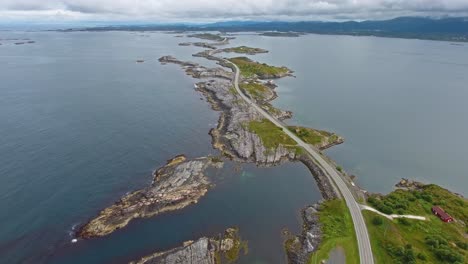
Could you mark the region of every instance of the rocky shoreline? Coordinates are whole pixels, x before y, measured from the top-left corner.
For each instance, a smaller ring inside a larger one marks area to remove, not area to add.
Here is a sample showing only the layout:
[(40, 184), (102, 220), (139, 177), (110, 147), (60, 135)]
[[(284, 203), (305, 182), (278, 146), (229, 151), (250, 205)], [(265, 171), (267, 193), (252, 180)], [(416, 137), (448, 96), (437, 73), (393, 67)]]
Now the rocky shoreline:
[(80, 228), (77, 233), (77, 237), (84, 238), (98, 237), (107, 235), (125, 226), (133, 219), (154, 216), (161, 213), (177, 210), (198, 202), (199, 199), (204, 196), (212, 185), (209, 180), (204, 174), (205, 170), (210, 167), (219, 167), (223, 165), (222, 161), (210, 157), (206, 157), (189, 160), (182, 154), (168, 161), (166, 165), (159, 169), (155, 172), (153, 181), (150, 186), (126, 195), (113, 205), (101, 211), (98, 216)]
[[(214, 110), (221, 111), (218, 126), (210, 131), (213, 138), (213, 146), (219, 150), (225, 155), (236, 161), (243, 162), (251, 162), (261, 165), (273, 165), (278, 164), (286, 160), (294, 160), (296, 157), (296, 152), (281, 145), (274, 149), (267, 149), (262, 142), (258, 135), (249, 131), (246, 125), (250, 122), (256, 120), (260, 122), (263, 118), (254, 108), (243, 101), (241, 97), (237, 94), (232, 86), (232, 80), (225, 80), (228, 73), (221, 69), (217, 70), (201, 68), (198, 64), (180, 61), (170, 56), (164, 56), (159, 59), (161, 63), (172, 63), (179, 64), (185, 69), (186, 73), (196, 78), (202, 78), (208, 76), (208, 72), (217, 73), (209, 76), (214, 78), (207, 81), (198, 82), (195, 88), (204, 95)], [(290, 115), (289, 113), (278, 109), (274, 117), (281, 119)], [(194, 72), (199, 72), (198, 74), (191, 74)], [(198, 71), (204, 69), (202, 72)]]
[(321, 226), (320, 227), (318, 212), (320, 208), (320, 204), (318, 203), (313, 205), (308, 206), (301, 211), (301, 214), (303, 222), (303, 228), (301, 234), (299, 235), (289, 237), (284, 243), (288, 261), (289, 264), (304, 264), (309, 262), (309, 255), (317, 249), (320, 244), (322, 235)]
[[(163, 57), (159, 59), (163, 63), (175, 63), (181, 65), (190, 76), (197, 78), (208, 76), (215, 79), (196, 83), (196, 89), (203, 94), (214, 110), (221, 112), (217, 127), (210, 131), (213, 147), (219, 150), (226, 156), (238, 162), (253, 162), (258, 165), (267, 166), (275, 165), (285, 161), (300, 161), (310, 170), (316, 181), (323, 198), (327, 200), (339, 197), (332, 184), (322, 170), (309, 156), (298, 154), (295, 149), (291, 149), (280, 145), (272, 151), (265, 147), (260, 137), (247, 129), (245, 124), (253, 120), (261, 120), (262, 118), (257, 111), (245, 103), (233, 89), (231, 80), (226, 81), (226, 71), (218, 71), (203, 69), (205, 74), (192, 74), (199, 71), (200, 66), (176, 60), (171, 57)], [(308, 257), (318, 246), (321, 240), (321, 229), (317, 213), (318, 204), (302, 209), (303, 229), (300, 235), (294, 236), (289, 240), (289, 244), (286, 248), (288, 263), (307, 263)], [(275, 90), (276, 85), (270, 81), (263, 83), (268, 89), (262, 97), (263, 101), (253, 98), (249, 93), (245, 93), (258, 103), (267, 111), (280, 120), (289, 119), (293, 113), (274, 108), (268, 103), (277, 97)], [(222, 60), (212, 55), (223, 51), (205, 51), (193, 55), (217, 61), (222, 66), (228, 66)], [(335, 141), (318, 146), (321, 150), (340, 144), (344, 141), (340, 136)], [(244, 77), (242, 83), (260, 82), (255, 77), (249, 78)], [(281, 78), (282, 76), (263, 76), (264, 79)], [(217, 74), (207, 74), (210, 72), (217, 72)]]
[[(215, 68), (218, 70), (208, 69), (193, 63), (180, 61), (171, 56), (163, 56), (158, 60), (162, 63), (172, 63), (180, 65), (184, 68), (187, 74), (195, 78), (214, 78), (207, 81), (198, 82), (195, 86), (197, 90), (203, 94), (214, 110), (221, 111), (217, 127), (212, 129), (210, 132), (213, 147), (219, 150), (226, 156), (238, 162), (252, 162), (258, 165), (264, 165), (269, 166), (278, 164), (285, 161), (294, 161), (299, 160), (307, 166), (316, 179), (323, 196), (326, 199), (332, 199), (337, 196), (328, 179), (322, 171), (309, 157), (297, 154), (295, 149), (291, 149), (280, 145), (272, 151), (264, 146), (260, 138), (256, 134), (249, 131), (244, 124), (253, 120), (261, 120), (262, 116), (254, 109), (245, 103), (235, 91), (232, 86), (231, 79), (225, 77), (232, 77), (232, 73), (228, 72), (221, 68)], [(267, 109), (276, 119), (283, 120), (291, 117), (291, 112), (274, 108), (276, 110)], [(273, 89), (277, 86), (271, 82), (267, 82), (266, 87), (271, 90), (271, 95), (265, 97), (267, 102), (276, 99), (276, 94)], [(320, 146), (321, 149), (325, 149), (343, 142), (343, 138), (339, 137), (337, 141), (326, 145)], [(202, 52), (195, 55), (210, 59), (219, 60), (207, 52)]]
[(132, 264), (212, 264), (233, 263), (237, 261), (241, 254), (247, 254), (247, 241), (241, 240), (238, 229), (234, 228), (228, 228), (224, 233), (212, 238), (203, 237), (195, 241), (188, 241), (184, 242), (183, 246), (166, 251), (154, 253), (139, 260), (134, 262), (129, 262)]
[[(180, 60), (171, 56), (164, 56), (158, 59), (163, 64), (176, 64), (181, 66), (189, 76), (201, 80), (195, 84), (195, 89), (202, 93), (213, 109), (220, 112), (217, 126), (208, 132), (212, 137), (212, 145), (226, 157), (237, 162), (255, 163), (259, 166), (273, 166), (288, 161), (300, 161), (308, 168), (316, 180), (323, 199), (333, 199), (339, 196), (328, 178), (309, 156), (303, 154), (295, 143), (277, 142), (268, 145), (265, 136), (257, 133), (252, 124), (257, 125), (265, 125), (265, 119), (253, 106), (244, 101), (233, 86), (234, 72), (233, 66), (225, 60), (213, 55), (224, 52), (234, 52), (248, 54), (264, 53), (269, 51), (244, 46), (233, 48), (218, 49), (217, 46), (228, 44), (229, 38), (220, 39), (215, 35), (202, 34), (192, 37), (209, 38), (217, 38), (218, 42), (207, 43), (199, 42), (178, 44), (182, 46), (193, 45), (209, 49), (192, 55), (216, 61), (221, 67), (208, 68), (196, 63)], [(77, 236), (83, 238), (104, 236), (127, 225), (132, 219), (153, 216), (165, 212), (181, 209), (196, 202), (205, 195), (212, 185), (209, 180), (203, 173), (209, 167), (220, 167), (223, 163), (217, 158), (207, 157), (189, 160), (182, 155), (169, 160), (167, 164), (155, 172), (153, 182), (150, 186), (126, 195), (113, 205), (101, 211), (98, 216), (90, 221), (78, 231)], [(245, 76), (241, 75), (240, 85), (243, 92), (278, 120), (291, 118), (292, 112), (275, 108), (269, 103), (277, 97), (275, 90), (276, 86), (270, 79), (292, 76), (292, 71), (284, 67), (276, 67), (258, 63), (244, 57), (235, 58), (254, 67), (265, 67), (273, 73), (256, 73)], [(215, 240), (208, 238), (202, 238), (196, 241), (188, 241), (181, 247), (148, 256), (135, 263), (219, 263), (220, 253), (225, 253), (222, 240)], [(287, 250), (288, 263), (304, 263), (310, 253), (316, 249), (321, 240), (320, 226), (315, 210), (318, 206), (312, 206), (304, 209), (301, 214), (304, 222), (302, 233), (291, 240), (290, 248), (295, 250)], [(333, 141), (329, 141), (316, 147), (324, 149), (343, 142), (343, 138), (338, 137)], [(226, 67), (232, 70), (227, 72)]]

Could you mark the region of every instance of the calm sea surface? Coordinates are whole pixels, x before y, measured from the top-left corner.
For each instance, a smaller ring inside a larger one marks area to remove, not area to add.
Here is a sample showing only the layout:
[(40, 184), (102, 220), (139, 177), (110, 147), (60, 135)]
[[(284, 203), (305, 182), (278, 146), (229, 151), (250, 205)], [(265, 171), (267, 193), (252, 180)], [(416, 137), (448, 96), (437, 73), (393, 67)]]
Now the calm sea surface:
[[(151, 180), (151, 172), (173, 156), (182, 153), (195, 157), (216, 153), (211, 147), (209, 129), (215, 126), (218, 116), (193, 88), (194, 81), (176, 65), (161, 66), (156, 59), (166, 54), (212, 66), (212, 62), (190, 56), (201, 49), (180, 46), (176, 43), (190, 40), (163, 33), (108, 32), (104, 33), (49, 33), (0, 32), (0, 38), (31, 38), (35, 44), (15, 45), (2, 40), (0, 50), (0, 263), (122, 263), (152, 252), (180, 245), (183, 241), (217, 233), (231, 226), (239, 226), (242, 237), (249, 241), (249, 255), (241, 260), (246, 263), (283, 263), (281, 230), (286, 227), (297, 232), (300, 226), (299, 209), (320, 199), (315, 182), (304, 166), (294, 163), (267, 169), (244, 164), (240, 170), (228, 162), (223, 170), (211, 173), (218, 186), (197, 204), (179, 212), (133, 222), (128, 227), (107, 237), (71, 244), (69, 234), (74, 226), (81, 224), (127, 192), (148, 185)], [(388, 192), (399, 178), (406, 177), (437, 183), (465, 194), (468, 186), (468, 159), (466, 155), (468, 128), (468, 85), (468, 46), (457, 46), (444, 42), (358, 37), (309, 35), (299, 38), (274, 38), (242, 35), (232, 43), (267, 48), (271, 53), (256, 56), (256, 60), (291, 67), (298, 77), (279, 80), (277, 106), (294, 111), (292, 123), (330, 130), (345, 136), (346, 143), (326, 152), (350, 172), (357, 175), (359, 184), (373, 192)], [(146, 63), (136, 64), (136, 59), (144, 59)]]
[(350, 173), (358, 176), (357, 183), (372, 192), (389, 192), (397, 181), (403, 177), (438, 184), (468, 196), (468, 103), (468, 44), (454, 45), (448, 42), (366, 37), (307, 35), (299, 38), (278, 38), (251, 36), (240, 36), (234, 43), (251, 45), (271, 50), (267, 55), (257, 55), (255, 59), (272, 64), (288, 66), (295, 71), (296, 78), (281, 79), (277, 82), (279, 97), (275, 102), (276, 106), (294, 111), (294, 118), (289, 123), (330, 130), (338, 133), (347, 139), (344, 144), (326, 152)]
[[(162, 33), (131, 34), (127, 32), (91, 33), (25, 33), (1, 32), (0, 38), (29, 38), (37, 42), (33, 44), (18, 45), (2, 41), (0, 48), (0, 227), (0, 263), (124, 263), (150, 253), (181, 245), (183, 241), (216, 234), (232, 226), (240, 227), (241, 236), (249, 242), (249, 257), (242, 259), (248, 263), (282, 263), (284, 258), (281, 230), (286, 227), (298, 233), (301, 223), (298, 211), (306, 205), (321, 199), (315, 181), (303, 165), (296, 163), (263, 170), (247, 164), (240, 169), (234, 169), (232, 164), (226, 164), (225, 169), (211, 175), (218, 186), (196, 205), (176, 213), (133, 222), (128, 227), (105, 238), (70, 244), (72, 229), (85, 222), (126, 193), (150, 184), (152, 171), (177, 154), (183, 153), (192, 158), (214, 153), (208, 131), (216, 125), (218, 116), (193, 88), (194, 80), (189, 77), (176, 65), (162, 65), (156, 60), (162, 55), (174, 55), (181, 59), (205, 62), (190, 55), (200, 49), (176, 46), (180, 42), (189, 40)], [(145, 59), (146, 63), (136, 64), (136, 59)]]

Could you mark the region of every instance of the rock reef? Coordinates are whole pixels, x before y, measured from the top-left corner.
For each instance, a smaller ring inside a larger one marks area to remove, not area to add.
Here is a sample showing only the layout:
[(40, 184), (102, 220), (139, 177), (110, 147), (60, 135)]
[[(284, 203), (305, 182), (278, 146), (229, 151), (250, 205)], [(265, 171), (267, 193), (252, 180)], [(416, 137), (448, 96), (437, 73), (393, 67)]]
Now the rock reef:
[(320, 225), (319, 221), (319, 217), (317, 213), (319, 209), (319, 204), (315, 204), (304, 208), (301, 212), (303, 223), (303, 232), (299, 235), (288, 238), (285, 242), (285, 246), (288, 262), (290, 264), (304, 264), (309, 263), (309, 258), (310, 254), (316, 250), (320, 244), (322, 238), (322, 234)]
[[(216, 78), (206, 81), (200, 82), (196, 84), (196, 89), (205, 95), (214, 110), (222, 111), (219, 119), (218, 126), (210, 131), (213, 138), (213, 146), (221, 151), (226, 155), (235, 160), (245, 162), (253, 162), (258, 164), (269, 165), (280, 163), (285, 160), (294, 159), (296, 155), (295, 149), (291, 149), (281, 145), (274, 149), (266, 148), (257, 134), (250, 132), (246, 124), (254, 120), (260, 121), (264, 118), (251, 106), (246, 103), (235, 90), (232, 83), (233, 74), (220, 68), (214, 69), (208, 69), (199, 65), (194, 63), (181, 61), (171, 56), (165, 56), (158, 59), (162, 63), (172, 63), (179, 64), (185, 69), (186, 73), (196, 78), (209, 77)], [(274, 113), (274, 116), (280, 119), (284, 117), (289, 117), (291, 113), (277, 109)]]
[(240, 46), (238, 47), (234, 47), (222, 49), (221, 52), (225, 52), (230, 53), (230, 52), (244, 54), (253, 55), (263, 53), (267, 53), (270, 51), (263, 49), (259, 48), (255, 48), (244, 46)]
[(232, 86), (231, 82), (216, 80), (197, 83), (197, 89), (203, 93), (212, 105), (213, 109), (222, 111), (218, 122), (218, 126), (210, 131), (213, 138), (213, 146), (221, 151), (226, 155), (235, 160), (243, 162), (252, 162), (261, 165), (273, 165), (286, 160), (293, 160), (296, 156), (296, 151), (280, 144), (274, 148), (266, 147), (259, 135), (250, 131), (247, 125), (253, 121), (260, 121), (264, 118), (254, 108), (241, 99)]
[(162, 64), (172, 63), (180, 65), (184, 68), (186, 73), (191, 76), (195, 78), (220, 78), (230, 80), (233, 78), (233, 73), (229, 72), (224, 69), (220, 67), (216, 68), (207, 68), (196, 63), (192, 62), (187, 62), (181, 61), (171, 56), (164, 56), (158, 59)]
[(243, 254), (247, 254), (247, 242), (241, 240), (237, 229), (233, 228), (229, 228), (224, 233), (212, 238), (203, 237), (195, 241), (186, 241), (183, 246), (166, 251), (154, 253), (139, 260), (131, 263), (134, 264), (210, 264), (233, 263), (238, 259), (242, 251)]
[(197, 203), (200, 198), (206, 194), (211, 185), (209, 179), (204, 175), (204, 171), (209, 167), (218, 167), (222, 166), (222, 162), (214, 158), (206, 157), (189, 160), (182, 154), (168, 161), (166, 165), (155, 172), (152, 184), (148, 187), (131, 193), (123, 197), (113, 205), (101, 211), (98, 216), (90, 221), (78, 231), (77, 236), (83, 238), (88, 238), (108, 235), (114, 231), (125, 226), (133, 219), (153, 216), (158, 214), (183, 208), (191, 204)]

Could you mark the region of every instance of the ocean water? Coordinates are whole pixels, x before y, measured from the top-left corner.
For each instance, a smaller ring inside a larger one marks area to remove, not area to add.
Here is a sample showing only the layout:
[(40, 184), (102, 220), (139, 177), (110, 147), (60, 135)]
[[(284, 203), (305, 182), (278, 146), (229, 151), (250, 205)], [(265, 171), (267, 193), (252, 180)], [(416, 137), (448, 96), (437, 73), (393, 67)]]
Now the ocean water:
[[(201, 49), (194, 47), (179, 47), (177, 43), (191, 40), (164, 33), (116, 32), (0, 32), (0, 38), (29, 38), (37, 43), (20, 45), (0, 41), (0, 176), (0, 263), (124, 263), (155, 251), (178, 246), (185, 240), (214, 235), (231, 226), (239, 226), (241, 236), (249, 242), (249, 254), (241, 259), (243, 263), (284, 263), (281, 231), (286, 228), (298, 233), (300, 226), (299, 209), (321, 199), (316, 184), (307, 169), (297, 162), (267, 169), (245, 164), (239, 169), (230, 163), (211, 175), (217, 186), (197, 204), (181, 211), (136, 221), (107, 237), (70, 243), (72, 230), (130, 191), (143, 187), (151, 183), (151, 172), (179, 153), (192, 157), (214, 154), (208, 130), (216, 125), (218, 116), (193, 88), (194, 81), (176, 65), (161, 65), (156, 59), (166, 54), (212, 66), (213, 62), (190, 56)], [(457, 46), (444, 42), (363, 37), (309, 35), (298, 38), (271, 38), (243, 34), (231, 43), (266, 48), (271, 53), (254, 56), (256, 60), (291, 67), (297, 77), (277, 80), (279, 98), (273, 102), (276, 106), (294, 111), (294, 118), (287, 122), (333, 131), (345, 137), (345, 143), (326, 152), (349, 172), (358, 176), (357, 183), (372, 192), (388, 192), (399, 178), (406, 177), (439, 184), (465, 194), (468, 187), (466, 157), (468, 127), (466, 99), (468, 95), (468, 45)], [(145, 59), (143, 64), (134, 63), (138, 59)]]
[[(231, 226), (239, 226), (241, 236), (249, 241), (249, 255), (244, 261), (263, 263), (282, 263), (284, 259), (281, 230), (286, 227), (298, 233), (301, 223), (298, 211), (306, 205), (316, 202), (320, 197), (316, 184), (306, 168), (298, 163), (267, 169), (247, 165), (236, 171), (228, 163), (225, 169), (213, 175), (217, 187), (197, 204), (182, 211), (148, 219), (135, 221), (126, 228), (107, 237), (70, 243), (72, 231), (126, 193), (150, 184), (152, 171), (163, 165), (167, 159), (181, 153), (193, 158), (214, 153), (208, 131), (216, 125), (218, 116), (193, 88), (195, 80), (187, 76), (178, 65), (162, 65), (156, 60), (162, 55), (174, 55), (181, 59), (214, 64), (190, 55), (201, 49), (190, 47), (179, 47), (177, 43), (190, 40), (162, 33), (107, 32), (103, 33), (13, 32), (1, 32), (0, 38), (28, 38), (37, 42), (33, 44), (18, 45), (3, 41), (0, 47), (0, 207), (0, 263), (123, 263), (153, 252), (181, 245), (183, 241), (216, 234)], [(144, 63), (136, 63), (136, 59), (144, 59)]]
[(466, 154), (468, 129), (468, 44), (455, 45), (449, 42), (368, 37), (315, 35), (311, 34), (297, 38), (278, 38), (243, 35), (233, 41), (233, 45), (245, 44), (267, 49), (271, 53), (258, 55), (254, 59), (273, 64), (286, 66), (295, 71), (296, 78), (285, 78), (277, 81), (279, 97), (273, 105), (295, 112), (289, 123), (334, 131), (345, 138), (345, 143), (325, 151), (349, 173), (357, 176), (357, 184), (372, 192), (389, 192), (402, 177), (440, 185), (464, 195), (468, 195), (468, 158)]

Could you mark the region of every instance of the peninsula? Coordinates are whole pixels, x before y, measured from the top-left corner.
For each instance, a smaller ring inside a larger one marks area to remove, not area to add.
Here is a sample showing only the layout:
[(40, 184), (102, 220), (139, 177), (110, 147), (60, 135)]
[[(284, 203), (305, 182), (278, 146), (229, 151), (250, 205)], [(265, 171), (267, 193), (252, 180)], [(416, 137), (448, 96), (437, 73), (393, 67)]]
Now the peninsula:
[(211, 157), (207, 157), (189, 160), (184, 155), (180, 155), (168, 161), (166, 165), (155, 172), (153, 182), (150, 186), (141, 190), (135, 191), (123, 197), (113, 205), (101, 211), (97, 217), (87, 223), (78, 231), (77, 236), (83, 238), (87, 238), (103, 236), (107, 235), (118, 229), (123, 228), (133, 219), (153, 216), (165, 212), (181, 209), (191, 204), (197, 203), (200, 198), (206, 194), (211, 185), (209, 179), (204, 175), (204, 171), (209, 167), (214, 167), (218, 168), (223, 165), (221, 160)]
[[(207, 49), (192, 55), (215, 61), (220, 67), (209, 68), (194, 62), (180, 60), (169, 55), (158, 58), (161, 64), (177, 64), (190, 76), (199, 80), (194, 88), (201, 93), (214, 110), (219, 112), (218, 124), (210, 132), (213, 147), (220, 151), (220, 156), (189, 159), (182, 155), (169, 160), (167, 164), (154, 173), (154, 180), (150, 187), (130, 193), (111, 206), (103, 210), (79, 230), (78, 236), (84, 238), (104, 236), (124, 227), (134, 218), (155, 216), (161, 213), (179, 210), (196, 202), (214, 186), (203, 173), (208, 167), (220, 168), (225, 158), (242, 163), (254, 163), (259, 166), (273, 166), (289, 161), (299, 161), (308, 167), (317, 182), (324, 201), (308, 206), (302, 210), (303, 229), (300, 234), (295, 235), (288, 232), (284, 245), (288, 263), (309, 263), (314, 260), (325, 261), (335, 249), (342, 251), (347, 263), (383, 263), (387, 258), (399, 263), (416, 263), (427, 260), (451, 263), (463, 261), (466, 248), (466, 200), (436, 186), (405, 182), (400, 182), (396, 191), (386, 196), (368, 193), (356, 186), (349, 175), (339, 166), (325, 156), (320, 151), (344, 142), (343, 137), (331, 132), (298, 126), (287, 126), (283, 121), (292, 117), (292, 112), (274, 107), (270, 102), (277, 97), (275, 79), (293, 76), (293, 71), (284, 66), (274, 66), (259, 62), (247, 57), (223, 58), (222, 54), (234, 53), (252, 55), (269, 51), (245, 46), (220, 48), (228, 43), (231, 38), (205, 33), (189, 35), (194, 38), (208, 39), (212, 42), (187, 42), (178, 44), (184, 46), (192, 45)], [(166, 263), (170, 259), (176, 258), (186, 263), (219, 263), (236, 259), (228, 257), (233, 247), (237, 257), (242, 242), (224, 242), (239, 241), (236, 229), (228, 229), (220, 239), (206, 238), (186, 242), (183, 246), (142, 258), (138, 263)], [(434, 218), (427, 209), (436, 204), (435, 200), (451, 201), (452, 205), (446, 207), (455, 215), (456, 223), (448, 228), (448, 235), (439, 234), (444, 227), (440, 222), (425, 221)], [(383, 226), (401, 237), (396, 240), (381, 234)], [(413, 225), (411, 221), (420, 221)], [(453, 249), (446, 245), (455, 245)], [(428, 247), (432, 249), (428, 255)]]

